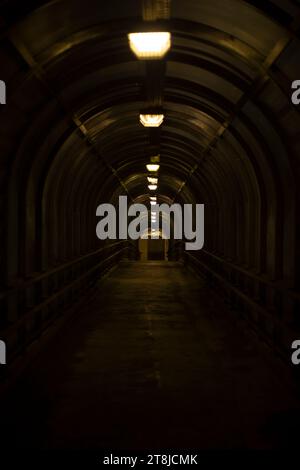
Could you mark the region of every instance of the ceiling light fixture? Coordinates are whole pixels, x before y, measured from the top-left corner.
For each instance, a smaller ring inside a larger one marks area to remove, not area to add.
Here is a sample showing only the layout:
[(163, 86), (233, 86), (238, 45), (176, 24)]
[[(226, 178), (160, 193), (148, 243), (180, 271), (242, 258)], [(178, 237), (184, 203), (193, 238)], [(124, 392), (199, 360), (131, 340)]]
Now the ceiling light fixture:
[(128, 36), (130, 48), (139, 59), (147, 60), (148, 59), (158, 59), (164, 56), (171, 46), (171, 34), (168, 32), (149, 32), (143, 33), (130, 33)]
[(146, 167), (149, 172), (157, 172), (159, 170), (160, 166), (159, 164), (147, 164)]
[(158, 182), (158, 178), (152, 177), (147, 177), (148, 182), (151, 184), (157, 184)]
[(160, 127), (164, 120), (164, 115), (162, 114), (140, 114), (140, 120), (141, 124), (145, 127), (151, 127), (155, 128)]
[(152, 191), (157, 189), (157, 185), (148, 185), (148, 188)]

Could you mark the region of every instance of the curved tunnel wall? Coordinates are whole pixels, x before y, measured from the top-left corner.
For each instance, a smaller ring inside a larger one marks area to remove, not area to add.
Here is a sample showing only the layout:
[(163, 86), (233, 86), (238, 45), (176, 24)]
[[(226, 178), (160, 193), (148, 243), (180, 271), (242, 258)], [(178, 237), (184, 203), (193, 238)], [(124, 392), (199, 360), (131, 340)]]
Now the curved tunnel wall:
[[(30, 339), (32, 327), (39, 330), (53, 311), (62, 308), (99, 275), (99, 270), (93, 269), (101, 260), (110, 259), (113, 264), (125, 253), (125, 244), (115, 244), (110, 247), (95, 238), (96, 208), (100, 203), (116, 200), (119, 194), (127, 194), (131, 200), (142, 200), (147, 193), (145, 185), (145, 164), (152, 151), (159, 151), (161, 158), (159, 198), (180, 202), (205, 203), (205, 249), (192, 257), (185, 255), (186, 261), (207, 275), (251, 321), (281, 348), (286, 348), (291, 328), (298, 325), (299, 253), (297, 242), (299, 235), (299, 108), (291, 105), (291, 82), (299, 77), (299, 8), (292, 2), (267, 2), (264, 7), (253, 1), (173, 1), (170, 17), (163, 20), (172, 33), (172, 48), (166, 59), (152, 67), (137, 60), (129, 50), (126, 36), (143, 20), (141, 2), (89, 2), (86, 15), (82, 15), (79, 1), (57, 2), (33, 2), (14, 10), (14, 2), (3, 2), (1, 13), (3, 28), (0, 47), (1, 77), (7, 84), (9, 105), (0, 110), (1, 131), (2, 251), (2, 324), (12, 350)], [(166, 122), (155, 136), (138, 124), (138, 111), (150, 100), (164, 106)], [(56, 290), (71, 283), (72, 287), (56, 297)], [(232, 21), (232, 10), (238, 20)]]

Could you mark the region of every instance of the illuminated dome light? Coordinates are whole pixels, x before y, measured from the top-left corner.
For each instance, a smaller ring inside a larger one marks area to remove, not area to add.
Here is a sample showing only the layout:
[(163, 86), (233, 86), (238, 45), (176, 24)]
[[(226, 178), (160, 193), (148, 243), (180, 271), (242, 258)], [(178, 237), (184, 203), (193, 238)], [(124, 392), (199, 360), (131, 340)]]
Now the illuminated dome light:
[(168, 32), (149, 32), (143, 33), (131, 33), (128, 35), (129, 43), (130, 47), (133, 52), (138, 58), (143, 60), (156, 59), (162, 58), (171, 47), (171, 34)]
[(157, 204), (156, 201), (150, 201), (150, 204), (153, 206)]
[(147, 164), (146, 167), (149, 172), (157, 172), (159, 170), (160, 166), (159, 164)]
[(148, 185), (148, 188), (152, 191), (156, 190), (157, 189), (157, 185)]
[(140, 120), (141, 124), (145, 127), (153, 127), (155, 128), (160, 127), (164, 120), (164, 115), (162, 114), (140, 114)]
[(156, 201), (157, 200), (157, 196), (150, 196), (150, 200), (152, 201)]
[(151, 184), (157, 184), (158, 182), (158, 178), (151, 177), (147, 177), (148, 182)]

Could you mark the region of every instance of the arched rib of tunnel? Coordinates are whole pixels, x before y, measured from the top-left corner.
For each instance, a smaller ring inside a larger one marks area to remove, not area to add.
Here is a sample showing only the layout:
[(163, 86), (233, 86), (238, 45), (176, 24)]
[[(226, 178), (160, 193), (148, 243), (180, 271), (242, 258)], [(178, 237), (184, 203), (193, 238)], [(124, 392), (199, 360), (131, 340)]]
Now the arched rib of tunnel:
[[(23, 6), (7, 0), (1, 3), (0, 79), (6, 82), (8, 103), (0, 108), (1, 136), (1, 272), (0, 315), (1, 337), (6, 341), (10, 362), (20, 362), (31, 345), (43, 340), (43, 334), (79, 300), (84, 299), (101, 276), (123, 259), (138, 259), (138, 243), (126, 241), (99, 241), (96, 236), (96, 209), (100, 203), (117, 203), (119, 195), (127, 195), (129, 201), (145, 203), (149, 199), (145, 167), (151, 155), (160, 154), (158, 202), (201, 203), (205, 204), (205, 247), (199, 252), (186, 252), (181, 243), (171, 243), (170, 259), (182, 261), (207, 280), (210, 286), (234, 308), (272, 349), (289, 362), (291, 342), (299, 335), (299, 212), (299, 107), (291, 105), (291, 83), (299, 77), (299, 5), (294, 1), (258, 2), (249, 0), (169, 1), (90, 1), (85, 4), (76, 0), (26, 2)], [(129, 49), (127, 35), (142, 26), (151, 29), (157, 23), (172, 33), (172, 47), (166, 57), (158, 61), (139, 61)], [(148, 106), (162, 107), (166, 120), (159, 130), (145, 129), (138, 122), (139, 111)]]

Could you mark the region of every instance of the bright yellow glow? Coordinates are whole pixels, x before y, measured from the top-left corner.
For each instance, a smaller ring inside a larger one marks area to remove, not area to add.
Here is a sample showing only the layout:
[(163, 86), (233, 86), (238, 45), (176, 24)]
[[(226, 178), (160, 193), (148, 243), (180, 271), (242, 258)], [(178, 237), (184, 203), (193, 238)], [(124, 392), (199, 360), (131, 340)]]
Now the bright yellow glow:
[(157, 196), (150, 196), (150, 200), (152, 201), (156, 201), (157, 200)]
[(147, 177), (148, 182), (151, 184), (157, 184), (158, 182), (158, 178), (151, 177)]
[(171, 46), (171, 34), (168, 32), (148, 32), (146, 33), (130, 33), (128, 36), (130, 48), (139, 59), (157, 59), (163, 57), (170, 48)]
[(155, 172), (159, 170), (160, 166), (161, 165), (155, 164), (147, 164), (146, 167), (149, 172)]
[(140, 120), (141, 124), (145, 127), (158, 127), (163, 123), (164, 119), (164, 115), (162, 114), (140, 114)]
[(157, 185), (148, 185), (148, 188), (152, 191), (157, 189)]

